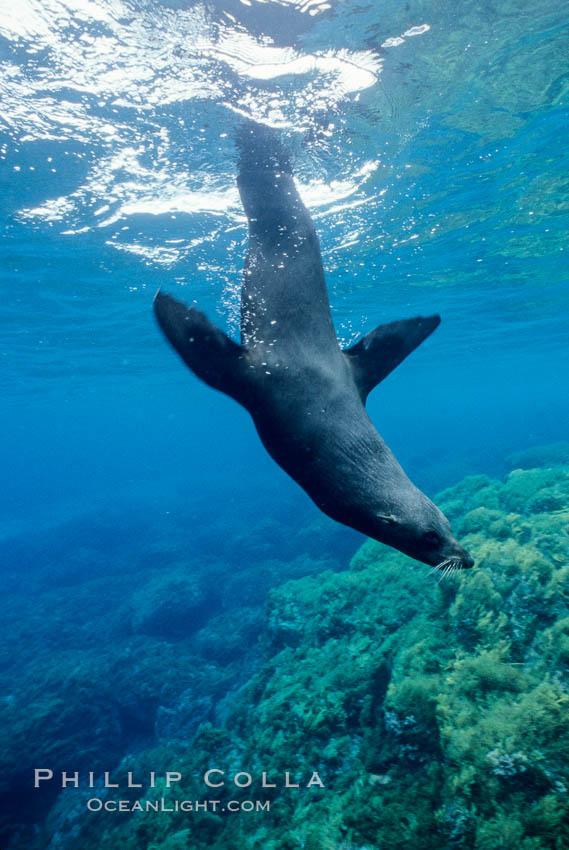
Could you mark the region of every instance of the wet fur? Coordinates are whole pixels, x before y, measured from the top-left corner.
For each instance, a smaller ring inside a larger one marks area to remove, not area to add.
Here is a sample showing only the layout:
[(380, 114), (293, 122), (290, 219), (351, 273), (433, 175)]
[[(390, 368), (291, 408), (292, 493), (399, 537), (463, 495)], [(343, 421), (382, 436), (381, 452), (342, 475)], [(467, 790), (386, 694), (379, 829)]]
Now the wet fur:
[[(380, 326), (345, 352), (340, 349), (332, 321), (318, 239), (311, 219), (296, 189), (288, 157), (274, 132), (249, 123), (241, 130), (238, 187), (249, 224), (249, 245), (245, 261), (241, 300), (241, 345), (230, 340), (201, 313), (160, 292), (155, 299), (155, 314), (166, 336), (191, 369), (208, 384), (232, 396), (250, 412), (264, 446), (277, 463), (291, 475), (325, 513), (335, 519), (438, 569), (472, 566), (472, 559), (454, 538), (444, 514), (410, 481), (371, 421), (364, 406), (368, 393), (437, 327), (439, 316), (421, 317)], [(438, 545), (427, 544), (425, 535), (438, 538)]]

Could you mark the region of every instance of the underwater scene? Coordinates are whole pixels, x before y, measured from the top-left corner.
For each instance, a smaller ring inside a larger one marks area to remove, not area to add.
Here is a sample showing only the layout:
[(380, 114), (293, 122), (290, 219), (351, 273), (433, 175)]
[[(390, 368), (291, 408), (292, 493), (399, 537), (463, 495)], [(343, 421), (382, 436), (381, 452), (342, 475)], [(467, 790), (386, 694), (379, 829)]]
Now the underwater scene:
[(0, 0), (1, 418), (0, 611), (0, 847), (7, 850), (562, 850), (569, 849), (569, 222), (569, 6), (558, 0), (128, 0)]

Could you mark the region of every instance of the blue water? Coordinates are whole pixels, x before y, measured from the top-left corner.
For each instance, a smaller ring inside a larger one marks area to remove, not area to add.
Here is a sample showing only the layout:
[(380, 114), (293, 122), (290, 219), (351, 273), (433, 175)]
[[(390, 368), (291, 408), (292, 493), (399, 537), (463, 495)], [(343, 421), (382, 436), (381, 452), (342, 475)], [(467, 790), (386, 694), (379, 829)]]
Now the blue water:
[[(315, 550), (347, 560), (362, 538), (321, 518), (309, 500), (266, 455), (245, 411), (199, 382), (175, 357), (155, 325), (150, 303), (158, 285), (196, 304), (236, 337), (240, 274), (248, 235), (235, 184), (234, 134), (242, 114), (280, 128), (293, 156), (298, 185), (319, 231), (337, 335), (346, 345), (381, 322), (437, 311), (444, 317), (440, 329), (371, 395), (368, 407), (376, 425), (411, 477), (431, 495), (473, 471), (501, 475), (509, 452), (567, 438), (569, 344), (567, 99), (568, 95), (567, 6), (559, 0), (479, 2), (322, 2), (238, 0), (211, 3), (102, 0), (4, 0), (0, 5), (1, 344), (2, 540), (16, 541), (27, 576), (46, 568), (37, 539), (72, 521), (79, 523), (64, 556), (69, 570), (81, 581), (80, 548), (93, 543), (97, 517), (106, 512), (119, 524), (151, 527), (158, 518), (176, 517), (192, 545), (198, 525), (212, 528), (202, 545), (214, 554), (220, 530), (239, 567), (239, 535), (265, 518), (285, 528), (290, 538), (316, 522)], [(33, 557), (24, 557), (25, 540), (34, 540)], [(137, 534), (132, 534), (130, 558), (137, 560)]]

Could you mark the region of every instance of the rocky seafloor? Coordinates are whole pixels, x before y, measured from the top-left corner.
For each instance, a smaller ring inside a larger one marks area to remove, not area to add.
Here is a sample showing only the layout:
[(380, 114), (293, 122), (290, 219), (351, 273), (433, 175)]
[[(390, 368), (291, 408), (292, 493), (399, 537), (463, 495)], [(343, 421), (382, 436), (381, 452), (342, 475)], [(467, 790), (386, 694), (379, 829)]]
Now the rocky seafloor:
[[(424, 567), (371, 540), (362, 545), (346, 570), (341, 551), (336, 558), (314, 551), (314, 535), (308, 534), (305, 555), (287, 558), (287, 533), (259, 533), (247, 570), (232, 578), (221, 559), (188, 571), (179, 539), (149, 555), (146, 568), (116, 570), (99, 563), (96, 551), (86, 552), (77, 584), (52, 588), (44, 572), (31, 612), (15, 589), (3, 617), (7, 630), (1, 659), (6, 696), (1, 705), (2, 764), (0, 792), (8, 814), (3, 828), (10, 848), (61, 850), (170, 850), (252, 848), (267, 850), (354, 850), (470, 848), (477, 850), (561, 850), (569, 844), (569, 444), (560, 444), (513, 454), (503, 481), (474, 474), (438, 495), (437, 502), (476, 561), (475, 569), (439, 581)], [(93, 797), (142, 802), (163, 798), (168, 809), (175, 800), (269, 800), (269, 811), (88, 812), (85, 801)], [(32, 767), (96, 772), (96, 787), (33, 792)], [(225, 770), (228, 785), (211, 793), (202, 778), (209, 767)], [(237, 788), (230, 778), (241, 770), (252, 775), (252, 786)], [(183, 779), (167, 789), (162, 778), (167, 770), (181, 772)], [(102, 788), (100, 776), (107, 769), (121, 790)], [(303, 787), (315, 771), (326, 786)], [(125, 788), (129, 770), (143, 789)], [(282, 787), (286, 771), (301, 788)], [(261, 788), (263, 770), (276, 788)], [(280, 559), (267, 557), (268, 537)], [(158, 777), (154, 788), (147, 788), (150, 771)]]

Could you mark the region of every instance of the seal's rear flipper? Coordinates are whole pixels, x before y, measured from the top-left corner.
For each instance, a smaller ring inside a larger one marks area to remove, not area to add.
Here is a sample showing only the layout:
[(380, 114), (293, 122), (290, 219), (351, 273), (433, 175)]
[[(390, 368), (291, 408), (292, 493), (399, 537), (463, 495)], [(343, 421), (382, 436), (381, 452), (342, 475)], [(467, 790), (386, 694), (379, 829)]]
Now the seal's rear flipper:
[(419, 317), (394, 322), (380, 326), (366, 335), (354, 345), (345, 351), (354, 370), (354, 377), (364, 403), (369, 392), (398, 366), (413, 350), (433, 332), (440, 323), (440, 316), (435, 315), (428, 317)]
[(261, 171), (293, 173), (289, 155), (282, 142), (280, 132), (271, 127), (246, 119), (239, 128), (236, 135), (236, 144), (239, 154), (240, 172), (250, 171), (257, 174)]
[(154, 309), (159, 325), (169, 341), (190, 369), (201, 379), (209, 385), (229, 395), (247, 407), (250, 386), (249, 366), (247, 362), (247, 350), (233, 341), (211, 323), (200, 311), (158, 291), (154, 300)]
[(239, 171), (237, 183), (241, 199), (248, 221), (250, 235), (258, 240), (267, 254), (276, 250), (284, 256), (296, 254), (307, 238), (315, 238), (314, 226), (297, 190), (293, 177), (290, 158), (276, 129), (249, 121), (245, 121), (238, 132), (236, 141), (239, 154)]

